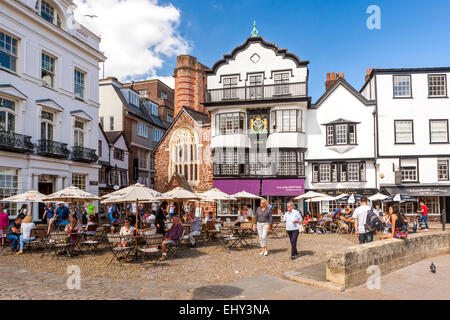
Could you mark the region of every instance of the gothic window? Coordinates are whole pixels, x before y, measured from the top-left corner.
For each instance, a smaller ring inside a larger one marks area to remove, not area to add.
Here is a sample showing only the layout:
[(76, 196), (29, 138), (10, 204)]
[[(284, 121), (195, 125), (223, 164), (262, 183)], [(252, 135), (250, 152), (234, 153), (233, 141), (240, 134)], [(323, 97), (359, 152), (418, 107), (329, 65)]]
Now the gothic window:
[(198, 182), (199, 175), (198, 156), (197, 154), (198, 150), (198, 142), (191, 128), (183, 127), (176, 130), (172, 136), (170, 144), (171, 156), (169, 170), (169, 180), (175, 172), (184, 176), (189, 183), (194, 183)]

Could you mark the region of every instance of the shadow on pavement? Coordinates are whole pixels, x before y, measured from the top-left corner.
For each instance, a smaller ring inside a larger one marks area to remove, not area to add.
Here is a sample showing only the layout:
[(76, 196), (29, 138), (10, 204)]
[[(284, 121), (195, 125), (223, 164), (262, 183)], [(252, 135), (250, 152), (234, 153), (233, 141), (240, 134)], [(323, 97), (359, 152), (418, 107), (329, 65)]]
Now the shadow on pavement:
[(306, 256), (313, 256), (314, 254), (314, 252), (310, 250), (302, 250), (304, 251), (299, 251), (298, 254), (299, 257)]
[(239, 295), (243, 292), (243, 289), (234, 286), (224, 285), (208, 285), (201, 287), (197, 288), (193, 291), (193, 295), (192, 299), (220, 299), (231, 298), (235, 297)]

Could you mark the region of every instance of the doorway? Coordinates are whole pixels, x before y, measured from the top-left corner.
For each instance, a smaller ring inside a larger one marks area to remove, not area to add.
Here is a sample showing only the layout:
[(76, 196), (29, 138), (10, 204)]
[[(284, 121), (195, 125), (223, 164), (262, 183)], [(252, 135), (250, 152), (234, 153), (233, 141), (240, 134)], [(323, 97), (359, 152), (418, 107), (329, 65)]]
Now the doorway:
[[(38, 191), (43, 194), (46, 195), (53, 193), (53, 183), (45, 182), (39, 182), (38, 187)], [(39, 215), (39, 219), (43, 219), (42, 218), (44, 211), (45, 204), (43, 203), (39, 203), (38, 208)]]

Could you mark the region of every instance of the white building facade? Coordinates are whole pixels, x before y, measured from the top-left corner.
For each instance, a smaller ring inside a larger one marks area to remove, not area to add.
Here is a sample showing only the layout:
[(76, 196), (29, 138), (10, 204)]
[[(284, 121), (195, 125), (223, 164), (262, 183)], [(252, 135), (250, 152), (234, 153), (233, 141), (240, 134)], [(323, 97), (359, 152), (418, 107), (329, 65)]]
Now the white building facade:
[[(404, 193), (424, 199), (429, 208), (430, 215), (437, 215), (450, 210), (450, 188), (449, 171), (450, 149), (449, 133), (450, 103), (448, 96), (448, 79), (450, 72), (449, 66), (444, 68), (378, 69), (372, 70), (361, 92), (366, 98), (376, 100), (376, 120), (375, 124), (377, 133), (376, 148), (378, 188), (389, 193)], [(404, 211), (411, 214), (416, 209), (411, 205), (404, 205)]]
[[(72, 1), (35, 0), (21, 1), (9, 0), (0, 2), (0, 198), (33, 189), (48, 194), (73, 184), (91, 193), (98, 194), (98, 169), (96, 152), (98, 141), (98, 85), (99, 63), (106, 59), (99, 49), (100, 38), (81, 26), (74, 28), (73, 18), (69, 13), (73, 5)], [(14, 204), (6, 204), (10, 216), (14, 216), (18, 213)], [(34, 219), (38, 219), (41, 214), (35, 205), (33, 209)]]
[(214, 186), (228, 193), (234, 193), (244, 190), (262, 196), (268, 197), (274, 208), (285, 207), (287, 201), (304, 192), (304, 181), (305, 173), (304, 158), (307, 147), (307, 110), (310, 104), (308, 93), (308, 61), (301, 60), (295, 55), (257, 36), (252, 36), (217, 63), (207, 72), (206, 109), (211, 112), (211, 149), (213, 153), (213, 170)]
[[(357, 91), (343, 78), (343, 74), (333, 74), (331, 81), (329, 73), (326, 84), (327, 90), (308, 111), (307, 118), (308, 125), (307, 130), (308, 146), (306, 154), (306, 189), (311, 190), (333, 196), (355, 193), (370, 196), (377, 192), (377, 177), (375, 163), (375, 132), (374, 121), (375, 101), (369, 101)], [(321, 211), (333, 210), (333, 204), (324, 203)]]

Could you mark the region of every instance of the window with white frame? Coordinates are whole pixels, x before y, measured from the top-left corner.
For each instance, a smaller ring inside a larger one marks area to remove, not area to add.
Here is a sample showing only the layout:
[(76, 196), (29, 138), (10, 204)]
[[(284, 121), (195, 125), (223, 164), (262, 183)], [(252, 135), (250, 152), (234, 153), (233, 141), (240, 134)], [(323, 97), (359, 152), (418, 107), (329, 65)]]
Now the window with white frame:
[(341, 163), (339, 166), (340, 177), (340, 181), (342, 182), (346, 182), (348, 178), (348, 167), (347, 163)]
[(224, 77), (223, 80), (223, 89), (224, 87), (223, 94), (223, 99), (235, 99), (238, 97), (237, 94), (237, 88), (235, 88), (238, 84), (238, 78), (239, 77), (236, 76), (232, 77)]
[(73, 185), (84, 191), (86, 191), (87, 185), (87, 175), (85, 174), (73, 173), (72, 176), (72, 185)]
[(16, 71), (17, 59), (17, 48), (18, 40), (15, 38), (1, 31), (0, 32), (0, 67), (13, 71)]
[(394, 75), (393, 78), (393, 94), (395, 98), (410, 98), (411, 96), (411, 76), (409, 75)]
[(281, 73), (275, 73), (274, 75), (275, 91), (275, 95), (286, 95), (290, 93), (289, 90), (289, 72), (283, 72)]
[(128, 103), (137, 107), (139, 106), (139, 95), (134, 92), (135, 91), (129, 90), (128, 91)]
[(148, 126), (142, 123), (138, 122), (137, 126), (138, 132), (137, 131), (138, 136), (146, 138), (148, 138), (148, 134), (149, 128)]
[(139, 169), (146, 170), (150, 169), (149, 168), (149, 155), (150, 153), (148, 151), (138, 150), (138, 161)]
[(59, 27), (61, 27), (61, 20), (54, 7), (48, 2), (44, 0), (41, 0), (40, 12), (40, 16), (43, 18), (47, 21)]
[(449, 142), (448, 129), (448, 120), (430, 120), (430, 143), (447, 143)]
[(0, 97), (0, 131), (16, 132), (15, 131), (16, 108), (14, 101)]
[[(4, 168), (0, 167), (0, 197), (1, 199), (16, 195), (18, 190), (18, 169)], [(8, 216), (17, 216), (17, 203), (2, 203), (7, 212)]]
[(347, 170), (347, 180), (350, 182), (360, 181), (360, 175), (359, 177), (360, 171), (360, 164), (358, 163), (348, 163)]
[(429, 97), (445, 97), (447, 96), (447, 92), (446, 75), (444, 74), (442, 75), (429, 75), (428, 78), (428, 83)]
[(398, 144), (409, 144), (414, 142), (413, 133), (413, 120), (396, 120), (394, 121), (395, 131), (395, 143)]
[(283, 110), (278, 110), (272, 111), (272, 123), (274, 124), (272, 132), (302, 132), (302, 110), (292, 109), (285, 109)]
[(53, 138), (54, 124), (54, 114), (51, 112), (44, 110), (42, 110), (41, 115), (41, 140), (53, 141), (54, 137)]
[(243, 133), (244, 131), (245, 113), (241, 112), (237, 112), (233, 113), (223, 113), (215, 115), (215, 127), (216, 135), (225, 135)]
[(43, 82), (43, 84), (50, 87), (54, 87), (55, 85), (55, 67), (56, 59), (52, 56), (44, 52), (42, 52), (42, 59), (41, 74), (41, 78)]
[(428, 208), (428, 213), (431, 214), (439, 214), (440, 212), (440, 208), (439, 197), (437, 196), (428, 196), (423, 199), (425, 204)]
[(448, 181), (449, 179), (449, 161), (447, 160), (438, 160), (437, 169), (438, 167), (438, 180), (441, 181)]
[(160, 141), (163, 135), (163, 131), (159, 129), (155, 128), (153, 128), (153, 141), (158, 142)]
[(80, 70), (76, 68), (74, 70), (74, 89), (75, 97), (83, 99), (84, 98), (85, 86), (85, 73)]
[(311, 167), (313, 167), (312, 180), (314, 182), (319, 182), (319, 165), (317, 164), (315, 164)]
[(261, 98), (263, 93), (262, 91), (263, 87), (262, 88), (263, 82), (263, 75), (261, 74), (257, 74), (255, 75), (249, 75), (248, 80), (249, 78), (249, 87), (251, 88), (248, 88), (249, 92), (249, 98), (252, 99), (257, 98)]
[(357, 144), (356, 131), (356, 124), (352, 123), (344, 123), (340, 124), (330, 124), (326, 126), (326, 146), (337, 145), (353, 145)]
[(85, 128), (85, 124), (84, 122), (79, 120), (75, 120), (74, 127), (74, 146), (77, 147), (84, 147), (84, 141), (85, 131), (84, 133)]
[(331, 180), (331, 168), (330, 164), (320, 164), (320, 169), (319, 167), (320, 173), (319, 177), (320, 181), (321, 182), (330, 182)]
[(400, 162), (402, 178), (403, 183), (404, 182), (414, 182), (418, 181), (418, 160), (416, 159), (401, 159)]

